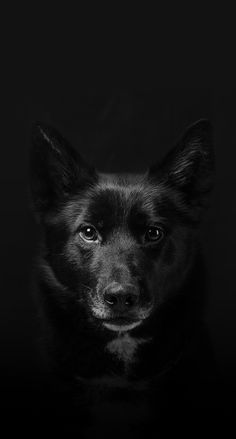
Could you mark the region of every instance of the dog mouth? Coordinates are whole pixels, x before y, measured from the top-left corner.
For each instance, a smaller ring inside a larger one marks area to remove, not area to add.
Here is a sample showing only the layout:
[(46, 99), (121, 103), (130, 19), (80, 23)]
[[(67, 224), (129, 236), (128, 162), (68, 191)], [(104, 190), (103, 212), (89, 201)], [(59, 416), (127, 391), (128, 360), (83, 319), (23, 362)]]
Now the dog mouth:
[(130, 320), (123, 318), (116, 318), (111, 319), (103, 320), (102, 325), (107, 329), (118, 332), (124, 332), (129, 331), (135, 328), (140, 325), (141, 325), (142, 321), (141, 319), (137, 320)]
[(95, 320), (99, 322), (99, 326), (107, 329), (111, 331), (121, 332), (130, 331), (143, 324), (148, 320), (152, 313), (153, 306), (151, 306), (141, 309), (137, 312), (132, 314), (130, 313), (122, 314), (120, 313), (116, 315), (114, 313), (112, 315), (99, 307), (95, 306), (91, 309), (92, 315)]

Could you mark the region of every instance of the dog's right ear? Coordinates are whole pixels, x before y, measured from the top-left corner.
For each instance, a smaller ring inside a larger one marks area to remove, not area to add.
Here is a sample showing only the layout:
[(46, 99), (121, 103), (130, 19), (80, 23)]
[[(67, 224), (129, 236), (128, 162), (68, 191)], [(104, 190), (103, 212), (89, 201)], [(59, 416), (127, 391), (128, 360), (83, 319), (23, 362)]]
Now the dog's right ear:
[(61, 202), (65, 200), (77, 190), (81, 190), (91, 184), (96, 177), (95, 169), (88, 165), (75, 149), (54, 129), (42, 123), (38, 123), (33, 127), (32, 136), (32, 144), (30, 158), (30, 179), (32, 199), (36, 214), (40, 217), (53, 209)]

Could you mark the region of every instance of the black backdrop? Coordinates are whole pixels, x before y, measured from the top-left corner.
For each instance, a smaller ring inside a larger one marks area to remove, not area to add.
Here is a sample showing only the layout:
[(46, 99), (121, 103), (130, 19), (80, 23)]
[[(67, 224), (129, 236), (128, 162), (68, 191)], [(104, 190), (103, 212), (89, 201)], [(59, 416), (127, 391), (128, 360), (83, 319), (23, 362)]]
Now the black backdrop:
[(180, 87), (128, 88), (90, 87), (84, 86), (68, 75), (47, 83), (39, 72), (31, 80), (17, 75), (17, 81), (6, 85), (10, 91), (5, 109), (7, 136), (6, 142), (1, 147), (1, 229), (2, 233), (1, 246), (3, 281), (1, 289), (1, 386), (7, 395), (11, 395), (11, 391), (34, 385), (37, 373), (37, 355), (34, 347), (35, 331), (35, 313), (29, 285), (30, 274), (36, 239), (36, 228), (29, 208), (28, 189), (28, 155), (32, 123), (37, 120), (49, 123), (55, 127), (77, 147), (83, 155), (100, 169), (114, 171), (124, 170), (139, 171), (144, 169), (168, 150), (187, 125), (200, 118), (210, 118), (214, 127), (217, 172), (215, 189), (212, 199), (212, 204), (203, 227), (202, 239), (209, 272), (209, 291), (206, 312), (206, 319), (218, 365), (224, 377), (230, 377), (229, 384), (235, 383), (236, 351), (236, 318), (235, 247), (236, 205), (235, 200), (236, 178), (235, 168), (236, 152), (236, 108), (236, 89), (224, 87)]

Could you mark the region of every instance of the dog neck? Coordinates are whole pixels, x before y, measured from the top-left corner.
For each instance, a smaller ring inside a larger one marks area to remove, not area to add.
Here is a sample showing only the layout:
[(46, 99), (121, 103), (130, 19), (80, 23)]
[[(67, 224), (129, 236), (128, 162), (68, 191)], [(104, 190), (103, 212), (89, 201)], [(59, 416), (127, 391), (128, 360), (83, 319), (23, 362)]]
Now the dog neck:
[(125, 333), (120, 332), (117, 338), (114, 339), (107, 344), (105, 348), (109, 353), (116, 357), (118, 360), (123, 362), (125, 371), (129, 370), (129, 366), (136, 360), (136, 355), (138, 347), (143, 344), (151, 341), (151, 339), (137, 338), (131, 337), (129, 333), (125, 332)]

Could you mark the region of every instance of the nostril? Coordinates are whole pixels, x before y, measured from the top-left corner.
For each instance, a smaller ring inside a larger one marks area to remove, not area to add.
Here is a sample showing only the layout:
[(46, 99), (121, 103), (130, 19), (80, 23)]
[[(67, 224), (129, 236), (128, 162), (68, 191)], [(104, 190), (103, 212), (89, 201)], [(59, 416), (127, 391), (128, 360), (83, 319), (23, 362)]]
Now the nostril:
[(137, 291), (134, 286), (126, 285), (122, 285), (115, 283), (108, 285), (105, 289), (103, 299), (105, 303), (115, 311), (119, 311), (122, 312), (132, 308), (136, 306), (139, 299), (139, 295)]
[(115, 295), (114, 294), (106, 293), (105, 292), (104, 298), (105, 302), (111, 306), (113, 306), (117, 303), (117, 299)]
[(125, 298), (125, 304), (127, 307), (131, 307), (135, 305), (137, 302), (137, 297), (136, 295), (128, 294), (126, 294), (124, 300)]

